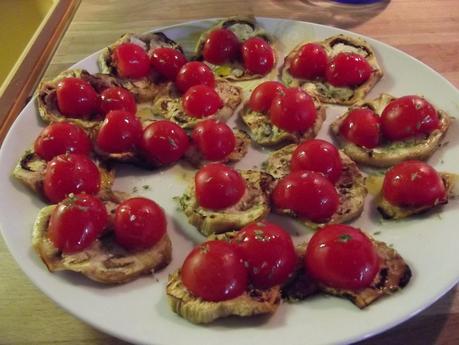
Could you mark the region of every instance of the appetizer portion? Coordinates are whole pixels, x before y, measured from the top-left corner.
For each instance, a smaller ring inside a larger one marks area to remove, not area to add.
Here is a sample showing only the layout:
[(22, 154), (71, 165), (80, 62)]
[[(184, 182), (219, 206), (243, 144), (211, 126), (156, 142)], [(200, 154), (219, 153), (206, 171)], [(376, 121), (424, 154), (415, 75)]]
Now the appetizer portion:
[(270, 212), (269, 197), (274, 179), (271, 175), (260, 171), (253, 170), (237, 171), (220, 163), (209, 163), (196, 173), (194, 182), (178, 200), (180, 207), (188, 219), (189, 223), (193, 225), (205, 236), (215, 233), (220, 233), (239, 229), (250, 223), (264, 218)]
[(142, 275), (150, 274), (168, 265), (171, 260), (171, 243), (166, 231), (167, 227), (164, 211), (153, 201), (145, 198), (133, 198), (122, 201), (112, 202), (104, 202), (93, 196), (83, 193), (69, 196), (58, 204), (45, 207), (39, 213), (34, 225), (32, 241), (35, 250), (46, 265), (50, 272), (63, 271), (72, 271), (80, 273), (92, 280), (106, 284), (119, 284), (131, 281)]
[(276, 55), (272, 45), (272, 41), (261, 27), (257, 23), (254, 17), (232, 17), (219, 22), (202, 34), (198, 41), (196, 48), (196, 58), (205, 62), (213, 71), (219, 77), (232, 81), (238, 81), (256, 79), (260, 78), (267, 74), (272, 70), (276, 63)]
[(274, 212), (287, 215), (297, 219), (308, 226), (314, 228), (324, 224), (348, 222), (360, 216), (363, 210), (365, 198), (367, 194), (363, 175), (357, 166), (348, 156), (326, 141), (314, 138), (299, 145), (289, 145), (270, 154), (267, 160), (263, 163), (263, 167), (266, 172), (278, 179), (272, 194), (271, 199)]
[(280, 77), (283, 83), (290, 87), (300, 87), (323, 102), (328, 103), (346, 105), (353, 104), (364, 99), (367, 94), (382, 77), (383, 72), (378, 63), (374, 50), (366, 41), (360, 38), (342, 35), (337, 35), (318, 42), (301, 43), (288, 54), (280, 71)]
[(405, 96), (397, 98), (387, 94), (381, 94), (377, 99), (361, 102), (352, 107), (344, 114), (338, 117), (331, 125), (331, 133), (337, 138), (344, 152), (356, 162), (377, 167), (389, 167), (400, 162), (411, 159), (425, 160), (437, 150), (450, 125), (451, 119), (444, 111), (437, 109), (424, 98), (417, 96)]
[(252, 140), (260, 145), (267, 146), (272, 146), (292, 142), (297, 143), (305, 140), (314, 138), (320, 129), (325, 118), (325, 108), (318, 100), (299, 88), (287, 88), (281, 83), (274, 81), (268, 81), (260, 84), (253, 91), (248, 102), (244, 106), (240, 113), (240, 117), (249, 130)]

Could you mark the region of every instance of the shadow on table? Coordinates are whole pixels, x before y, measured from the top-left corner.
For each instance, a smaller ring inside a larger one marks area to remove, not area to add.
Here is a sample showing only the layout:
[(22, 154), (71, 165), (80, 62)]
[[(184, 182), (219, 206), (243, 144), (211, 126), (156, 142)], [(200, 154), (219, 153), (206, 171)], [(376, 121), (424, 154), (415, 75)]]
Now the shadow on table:
[(370, 4), (358, 5), (353, 5), (338, 3), (327, 0), (269, 0), (273, 7), (277, 7), (284, 12), (290, 12), (289, 19), (293, 19), (306, 21), (349, 29), (361, 24), (376, 16), (388, 6), (391, 0), (385, 0)]

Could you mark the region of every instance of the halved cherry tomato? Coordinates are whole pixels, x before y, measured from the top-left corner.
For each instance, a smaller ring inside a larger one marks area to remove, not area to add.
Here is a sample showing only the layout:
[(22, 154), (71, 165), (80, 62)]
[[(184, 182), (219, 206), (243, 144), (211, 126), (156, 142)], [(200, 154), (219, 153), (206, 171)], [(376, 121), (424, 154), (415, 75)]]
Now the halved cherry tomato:
[(277, 209), (288, 209), (293, 211), (300, 217), (305, 217), (314, 222), (323, 222), (330, 218), (337, 210), (339, 206), (339, 196), (333, 184), (321, 174), (310, 171), (299, 171), (291, 173), (280, 180), (276, 186), (272, 194), (272, 200)]
[(203, 54), (204, 60), (209, 62), (213, 64), (219, 65), (238, 59), (240, 52), (240, 44), (239, 40), (235, 34), (231, 30), (225, 29), (216, 29), (210, 33), (207, 39), (204, 44), (203, 50)]
[(209, 116), (214, 114), (224, 105), (222, 100), (218, 94), (214, 89), (209, 87), (205, 85), (196, 85), (191, 87), (190, 87), (182, 97), (182, 105), (186, 113), (191, 116), (199, 118)]
[(48, 229), (48, 236), (54, 246), (65, 253), (72, 253), (81, 251), (89, 247), (102, 233), (108, 224), (108, 215), (104, 204), (96, 197), (86, 194), (77, 194), (69, 197), (60, 202), (55, 208), (51, 214)]
[(383, 192), (384, 198), (392, 204), (397, 206), (406, 207), (433, 206), (445, 201), (447, 197), (445, 186), (441, 177), (435, 169), (426, 163), (420, 161), (410, 160), (398, 164), (388, 170), (385, 176), (383, 186)]
[(296, 148), (292, 155), (291, 162), (291, 171), (309, 170), (321, 173), (333, 183), (336, 183), (340, 177), (342, 172), (342, 162), (338, 151), (336, 147), (330, 143), (326, 141), (318, 139), (312, 139), (314, 140), (309, 140), (303, 143)]
[(143, 48), (136, 44), (132, 43), (122, 43), (114, 49), (112, 57), (114, 61), (117, 71), (120, 76), (124, 78), (131, 78), (136, 79), (141, 78), (147, 76), (150, 72), (150, 60), (146, 52)]
[(340, 127), (340, 134), (345, 138), (356, 145), (370, 149), (377, 147), (380, 143), (381, 139), (381, 120), (370, 108), (356, 108), (351, 110), (343, 121)]
[(159, 73), (165, 78), (171, 81), (175, 81), (176, 78), (179, 71), (187, 62), (186, 57), (178, 50), (173, 48), (165, 47), (161, 47), (154, 49), (151, 58), (151, 63), (154, 69)]
[(249, 74), (257, 74), (264, 75), (270, 72), (274, 66), (275, 62), (275, 57), (274, 52), (270, 44), (263, 39), (258, 37), (253, 37), (246, 40), (242, 45), (242, 55), (243, 63), (244, 67)]
[(34, 144), (34, 151), (42, 158), (48, 161), (58, 155), (66, 153), (75, 153), (88, 155), (92, 148), (92, 143), (85, 131), (79, 127), (70, 123), (62, 122), (56, 122), (51, 124), (41, 131)]
[(79, 78), (67, 77), (58, 82), (56, 90), (58, 108), (62, 115), (69, 117), (86, 118), (96, 113), (99, 109), (99, 99), (97, 93), (90, 83)]
[(314, 43), (307, 43), (301, 47), (296, 55), (292, 59), (289, 71), (294, 77), (299, 78), (312, 80), (313, 79), (324, 77), (328, 62), (327, 54), (325, 50), (321, 45)]
[(248, 274), (239, 251), (234, 245), (220, 240), (216, 240), (203, 243), (194, 248), (186, 258), (181, 269), (181, 278), (184, 285), (194, 296), (200, 297), (204, 300), (217, 302), (231, 299), (239, 296), (246, 291), (248, 284)]
[(201, 62), (196, 61), (192, 61), (185, 64), (180, 70), (177, 75), (176, 80), (176, 85), (179, 90), (184, 94), (189, 88), (193, 86), (202, 84), (212, 88), (216, 87), (215, 86), (215, 78), (213, 73), (209, 67), (205, 64)]
[(123, 110), (113, 110), (108, 113), (99, 130), (97, 135), (96, 142), (97, 147), (103, 151), (109, 153), (122, 153), (135, 151), (140, 145), (142, 138), (142, 125), (139, 119), (131, 113)]
[(249, 101), (249, 106), (253, 111), (265, 113), (269, 110), (275, 96), (284, 94), (287, 89), (288, 88), (281, 83), (276, 81), (265, 81), (256, 87), (251, 94)]
[(402, 140), (420, 134), (429, 134), (440, 127), (440, 123), (437, 111), (431, 104), (424, 99), (418, 96), (405, 96), (394, 100), (385, 107), (381, 116), (381, 125), (384, 136), (390, 140)]
[(154, 245), (163, 237), (166, 232), (167, 224), (165, 215), (163, 210), (158, 204), (151, 200), (141, 197), (127, 199), (118, 205), (115, 212), (114, 225), (115, 241), (125, 248), (131, 250), (139, 250), (151, 248)]
[(112, 110), (123, 110), (131, 113), (136, 115), (137, 108), (136, 101), (134, 96), (131, 92), (124, 88), (120, 87), (112, 87), (104, 90), (100, 95), (101, 99), (100, 106), (102, 113), (105, 114)]
[(154, 122), (144, 129), (141, 146), (145, 156), (153, 165), (165, 165), (174, 163), (181, 158), (189, 147), (189, 140), (187, 135), (181, 127), (170, 121), (163, 120)]
[(246, 184), (244, 178), (235, 170), (221, 163), (209, 163), (198, 171), (195, 176), (195, 193), (197, 201), (201, 207), (213, 210), (219, 210), (227, 208), (236, 204), (241, 199), (245, 192), (246, 188)]
[(361, 55), (354, 53), (341, 52), (335, 56), (327, 66), (326, 75), (327, 81), (334, 86), (339, 87), (353, 87), (361, 85), (369, 79), (372, 72), (372, 68), (366, 59)]
[(99, 192), (101, 181), (100, 173), (94, 162), (85, 155), (71, 153), (58, 155), (48, 162), (45, 173), (43, 185), (44, 193), (47, 199), (53, 203), (57, 203), (64, 199), (71, 193), (80, 193), (95, 194)]
[(289, 88), (281, 94), (276, 95), (273, 100), (269, 111), (270, 119), (276, 126), (289, 132), (304, 132), (312, 127), (317, 117), (317, 112), (312, 97), (300, 88)]
[(372, 242), (361, 230), (347, 225), (328, 225), (314, 233), (307, 246), (305, 257), (305, 269), (312, 277), (328, 287), (357, 291), (369, 286), (378, 272), (380, 267), (380, 259)]
[(225, 158), (234, 151), (236, 144), (236, 139), (234, 133), (228, 125), (224, 123), (210, 119), (201, 122), (197, 124), (192, 133), (192, 138), (198, 149), (206, 160), (217, 161)]
[(297, 257), (291, 237), (285, 230), (274, 224), (266, 222), (257, 222), (246, 226), (239, 231), (234, 242), (241, 250), (243, 258), (247, 263), (250, 280), (255, 288), (266, 289), (276, 285), (284, 284), (292, 274), (297, 263)]

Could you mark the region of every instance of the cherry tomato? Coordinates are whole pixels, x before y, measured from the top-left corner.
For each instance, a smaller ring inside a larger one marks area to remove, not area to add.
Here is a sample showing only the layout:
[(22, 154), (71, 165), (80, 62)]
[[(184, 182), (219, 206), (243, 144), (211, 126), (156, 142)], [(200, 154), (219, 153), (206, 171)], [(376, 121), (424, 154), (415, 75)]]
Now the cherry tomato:
[(372, 242), (361, 230), (347, 225), (328, 225), (314, 233), (307, 246), (305, 256), (305, 269), (315, 279), (326, 286), (341, 289), (345, 289), (356, 291), (369, 286), (378, 272), (380, 265), (380, 259)]
[(153, 50), (151, 59), (151, 63), (154, 69), (164, 77), (171, 81), (175, 81), (176, 78), (179, 71), (187, 62), (186, 58), (179, 50), (172, 48), (164, 47), (160, 47)]
[(101, 98), (101, 102), (100, 107), (103, 114), (107, 114), (110, 110), (123, 110), (131, 113), (136, 115), (137, 107), (134, 95), (126, 89), (121, 87), (112, 87), (106, 89), (100, 94)]
[(358, 54), (341, 52), (334, 57), (327, 67), (326, 74), (326, 78), (329, 83), (337, 87), (353, 87), (361, 85), (369, 79), (372, 72), (372, 68), (364, 57)]
[(309, 170), (321, 173), (333, 183), (336, 183), (340, 177), (342, 172), (342, 162), (338, 151), (334, 145), (326, 141), (318, 139), (314, 139), (305, 142), (298, 146), (292, 154), (291, 165), (291, 171)]
[(279, 181), (274, 190), (272, 196), (272, 200), (275, 206), (280, 209), (288, 209), (293, 211), (300, 217), (305, 217), (314, 222), (323, 222), (329, 219), (337, 210), (339, 206), (339, 196), (333, 184), (321, 174), (310, 171), (299, 171), (291, 173)]
[(380, 143), (381, 139), (381, 120), (370, 108), (356, 108), (351, 110), (343, 121), (340, 127), (340, 134), (345, 138), (356, 145), (370, 149), (377, 147)]
[(244, 67), (248, 73), (253, 74), (257, 74), (264, 75), (271, 71), (275, 63), (275, 57), (274, 52), (270, 44), (263, 39), (258, 37), (253, 37), (246, 40), (242, 45), (242, 53), (243, 63)]
[(171, 121), (162, 120), (154, 122), (144, 129), (141, 146), (145, 156), (153, 165), (164, 165), (171, 164), (179, 160), (185, 153), (189, 146), (189, 140), (187, 135), (183, 129)]
[(219, 210), (227, 208), (236, 204), (241, 199), (245, 192), (246, 188), (246, 183), (242, 176), (235, 170), (221, 163), (209, 163), (198, 171), (195, 176), (195, 193), (198, 203), (201, 207), (213, 210)]
[(324, 77), (328, 62), (327, 54), (325, 50), (321, 45), (314, 43), (307, 43), (301, 47), (296, 55), (292, 59), (289, 71), (291, 75), (297, 78), (308, 79), (314, 79)]
[(122, 43), (114, 49), (112, 57), (116, 66), (117, 71), (120, 76), (124, 78), (131, 78), (136, 79), (141, 78), (147, 76), (150, 72), (150, 61), (148, 56), (146, 52), (143, 48), (136, 44), (132, 43)]
[(445, 201), (447, 197), (445, 186), (440, 175), (429, 165), (423, 162), (411, 160), (397, 164), (386, 172), (383, 185), (383, 194), (385, 199), (394, 205), (404, 207), (409, 207), (432, 206)]
[(213, 73), (209, 67), (205, 64), (201, 62), (196, 61), (192, 61), (187, 63), (182, 67), (178, 73), (176, 80), (176, 85), (179, 90), (184, 94), (189, 88), (193, 86), (202, 84), (212, 88), (216, 87), (215, 86), (215, 78)]
[(433, 106), (424, 99), (418, 96), (404, 96), (389, 103), (383, 111), (381, 118), (381, 127), (383, 135), (390, 140), (402, 140), (420, 134), (429, 134), (436, 129), (440, 128), (440, 122), (437, 112)]
[(58, 82), (56, 91), (58, 108), (62, 115), (70, 117), (83, 118), (89, 117), (97, 112), (99, 108), (99, 99), (95, 90), (90, 83), (79, 78), (67, 77)]
[(181, 269), (181, 278), (184, 285), (194, 296), (200, 297), (204, 300), (217, 302), (231, 299), (239, 296), (246, 291), (248, 284), (248, 274), (239, 251), (232, 244), (219, 240), (214, 240), (203, 243), (194, 248), (186, 258)]
[(198, 149), (206, 160), (217, 161), (225, 158), (234, 151), (236, 144), (236, 139), (234, 133), (228, 125), (224, 123), (209, 119), (201, 122), (195, 127), (192, 133), (192, 138)]
[(240, 44), (239, 40), (235, 34), (231, 30), (225, 29), (216, 29), (210, 33), (207, 39), (204, 44), (203, 51), (203, 56), (205, 60), (213, 64), (220, 65), (224, 64), (224, 63), (238, 59), (240, 52)]
[(142, 139), (142, 125), (139, 119), (131, 113), (123, 110), (113, 110), (108, 113), (99, 130), (97, 135), (96, 142), (97, 147), (103, 151), (109, 153), (122, 153), (135, 151), (139, 146)]
[(249, 106), (253, 111), (265, 113), (268, 111), (276, 95), (280, 95), (284, 94), (287, 89), (282, 83), (275, 81), (265, 81), (256, 87), (251, 94), (249, 101)]
[(115, 241), (125, 248), (131, 250), (139, 250), (151, 248), (154, 245), (163, 237), (166, 232), (167, 224), (164, 212), (160, 206), (152, 200), (141, 197), (127, 199), (118, 205), (115, 212), (114, 225)]
[(248, 266), (250, 280), (255, 288), (266, 289), (276, 285), (283, 285), (292, 274), (297, 264), (297, 257), (291, 237), (287, 232), (275, 224), (264, 222), (258, 222), (248, 225), (239, 231), (234, 243), (241, 249), (242, 255)]
[(304, 132), (313, 126), (317, 116), (317, 112), (312, 97), (300, 88), (289, 88), (282, 94), (275, 95), (269, 110), (270, 119), (274, 125), (289, 132)]
[(100, 173), (96, 165), (85, 155), (71, 153), (58, 155), (48, 162), (45, 173), (43, 185), (44, 194), (49, 201), (53, 203), (57, 203), (64, 199), (69, 193), (82, 193), (95, 194), (99, 192), (101, 180)]
[(48, 161), (58, 155), (65, 153), (76, 153), (88, 155), (92, 148), (92, 144), (90, 139), (84, 130), (77, 126), (70, 123), (62, 122), (56, 122), (51, 124), (41, 131), (34, 144), (34, 151), (42, 158)]
[(51, 214), (48, 229), (48, 236), (54, 246), (65, 253), (72, 253), (81, 251), (89, 247), (102, 233), (108, 224), (108, 215), (104, 204), (96, 197), (86, 194), (78, 194), (69, 197), (60, 202), (55, 208)]
[(222, 100), (218, 94), (214, 89), (209, 87), (205, 85), (196, 85), (191, 87), (190, 87), (182, 97), (182, 105), (186, 113), (191, 116), (199, 118), (209, 116), (214, 114), (224, 105)]

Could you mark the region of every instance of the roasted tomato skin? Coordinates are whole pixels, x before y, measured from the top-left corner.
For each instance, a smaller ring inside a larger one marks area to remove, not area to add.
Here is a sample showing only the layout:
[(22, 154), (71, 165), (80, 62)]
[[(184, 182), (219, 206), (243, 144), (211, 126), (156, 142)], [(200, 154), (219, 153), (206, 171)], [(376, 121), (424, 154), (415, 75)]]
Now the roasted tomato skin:
[(299, 78), (311, 80), (324, 77), (326, 70), (328, 62), (328, 58), (327, 54), (325, 50), (321, 45), (314, 43), (307, 43), (301, 47), (296, 55), (292, 58), (290, 67), (289, 71), (292, 76)]
[(234, 150), (236, 146), (236, 140), (233, 130), (226, 124), (212, 119), (208, 119), (197, 124), (192, 133), (192, 138), (199, 151), (206, 160), (213, 161), (223, 160), (229, 156)]
[(121, 87), (112, 87), (104, 90), (100, 95), (100, 107), (103, 114), (106, 114), (113, 110), (123, 110), (128, 112), (132, 114), (136, 114), (137, 106), (135, 98), (133, 94), (129, 91)]
[(57, 106), (63, 116), (75, 118), (87, 118), (95, 114), (99, 111), (99, 97), (97, 93), (90, 83), (79, 78), (72, 77), (68, 77), (59, 81), (56, 88)]
[(249, 74), (253, 74), (266, 75), (271, 71), (275, 64), (275, 55), (273, 50), (269, 43), (263, 39), (258, 37), (253, 37), (246, 40), (242, 45), (242, 54), (243, 64), (246, 70)]
[(175, 81), (176, 77), (180, 70), (187, 62), (186, 57), (178, 50), (173, 48), (167, 47), (160, 47), (153, 50), (151, 58), (151, 63), (155, 71), (156, 71), (169, 81)]
[(204, 44), (203, 51), (203, 56), (204, 60), (216, 65), (221, 65), (228, 62), (238, 59), (240, 54), (240, 43), (238, 38), (231, 30), (227, 29), (216, 29), (210, 33), (207, 39)]
[(254, 111), (263, 113), (267, 113), (276, 95), (280, 94), (282, 95), (288, 88), (278, 81), (265, 81), (256, 87), (251, 94), (248, 104), (250, 108)]
[(343, 121), (340, 127), (340, 134), (346, 139), (359, 146), (369, 149), (375, 148), (380, 145), (382, 136), (381, 133), (381, 121), (379, 116), (374, 113), (370, 108), (356, 108), (351, 110)]
[(341, 52), (334, 57), (328, 64), (326, 72), (326, 80), (335, 87), (354, 87), (359, 86), (366, 82), (371, 77), (372, 69), (370, 65), (364, 57), (355, 53), (351, 53)]
[(214, 88), (216, 84), (214, 75), (211, 69), (205, 64), (201, 62), (196, 61), (192, 61), (187, 63), (182, 67), (178, 73), (176, 78), (175, 83), (180, 92), (184, 93), (191, 87), (197, 85), (205, 85), (211, 88)]
[(219, 95), (214, 89), (209, 87), (205, 85), (196, 85), (189, 88), (182, 97), (182, 105), (185, 111), (189, 116), (199, 118), (210, 116), (215, 114), (219, 109), (223, 107), (223, 102)]
[(139, 79), (147, 76), (151, 71), (149, 58), (145, 50), (141, 47), (133, 43), (122, 43), (113, 50), (112, 59), (116, 67), (117, 72), (121, 78), (126, 78)]

